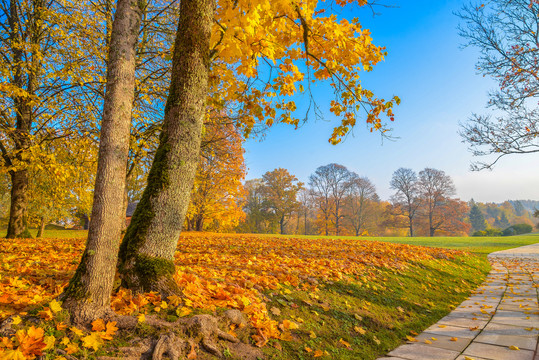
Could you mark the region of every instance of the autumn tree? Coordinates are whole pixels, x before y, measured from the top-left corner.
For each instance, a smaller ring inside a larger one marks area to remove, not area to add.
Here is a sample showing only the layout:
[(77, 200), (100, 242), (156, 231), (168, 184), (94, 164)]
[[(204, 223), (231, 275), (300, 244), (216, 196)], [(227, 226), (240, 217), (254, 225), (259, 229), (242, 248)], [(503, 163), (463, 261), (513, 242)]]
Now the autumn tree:
[(474, 202), (470, 209), (469, 218), (470, 223), (472, 228), (472, 231), (478, 231), (485, 230), (486, 228), (486, 224), (487, 224), (483, 214), (480, 209), (478, 205)]
[(537, 97), (539, 93), (539, 64), (537, 60), (539, 45), (537, 38), (539, 31), (539, 2), (524, 0), (495, 0), (479, 5), (466, 5), (458, 15), (461, 17), (460, 35), (466, 39), (468, 45), (478, 48), (480, 52), (477, 68), (478, 72), (493, 79), (498, 82), (499, 90), (490, 95), (489, 106), (496, 115), (474, 115), (465, 123), (461, 125), (460, 135), (469, 145), (474, 156), (495, 156), (490, 161), (473, 163), (472, 168), (477, 170), (492, 167), (501, 157), (511, 154), (535, 153), (539, 151)]
[[(446, 198), (434, 209), (433, 216), (435, 228), (435, 232), (440, 235), (447, 236), (465, 236), (469, 233), (471, 226), (466, 220), (468, 214), (470, 210), (467, 203), (458, 199)], [(418, 218), (418, 229), (426, 234), (431, 234), (431, 225), (429, 216)]]
[(317, 168), (314, 174), (309, 177), (309, 186), (311, 187), (316, 204), (321, 213), (323, 220), (323, 224), (326, 236), (329, 235), (330, 221), (332, 221), (335, 229), (335, 234), (339, 236), (340, 228), (340, 222), (344, 216), (343, 211), (344, 201), (354, 175), (343, 165), (333, 163)]
[(448, 206), (449, 198), (454, 195), (456, 191), (452, 180), (450, 176), (446, 175), (444, 171), (431, 168), (426, 168), (419, 173), (418, 182), (419, 196), (421, 197), (422, 207), (422, 215), (426, 217), (428, 225), (428, 232), (430, 237), (434, 236), (435, 232), (443, 226), (446, 222), (447, 217), (443, 215), (443, 208)]
[(360, 235), (372, 219), (375, 214), (373, 204), (378, 202), (379, 200), (374, 184), (367, 177), (360, 177), (353, 173), (345, 200), (345, 211), (346, 217), (356, 236)]
[(37, 237), (41, 237), (47, 223), (62, 221), (66, 223), (74, 217), (73, 210), (91, 209), (93, 190), (95, 179), (95, 169), (97, 154), (97, 147), (92, 138), (80, 139), (76, 142), (55, 142), (54, 146), (40, 150), (40, 163), (30, 163), (28, 169), (30, 175), (29, 190), (29, 224), (38, 227)]
[(299, 205), (297, 198), (298, 191), (304, 186), (295, 176), (290, 174), (286, 169), (280, 168), (274, 169), (276, 170), (266, 172), (262, 177), (263, 181), (263, 192), (267, 200), (269, 208), (275, 216), (279, 224), (281, 234), (285, 234), (285, 226), (293, 211), (298, 211)]
[(400, 168), (393, 173), (390, 185), (391, 189), (398, 191), (392, 197), (392, 202), (396, 211), (408, 218), (409, 237), (414, 237), (414, 230), (413, 226), (419, 207), (421, 204), (419, 194), (419, 181), (416, 174), (413, 170), (405, 168)]
[(122, 211), (125, 189), (126, 167), (129, 148), (129, 137), (131, 121), (131, 113), (134, 96), (135, 78), (135, 53), (141, 19), (141, 10), (136, 0), (118, 0), (114, 21), (112, 25), (107, 72), (107, 89), (104, 103), (97, 171), (91, 222), (85, 249), (78, 267), (63, 295), (64, 301), (63, 306), (68, 309), (74, 322), (89, 322), (99, 317), (106, 316), (111, 312), (110, 299), (115, 273), (121, 229), (118, 222), (126, 216)]
[(245, 175), (245, 168), (243, 155), (244, 151), (242, 147), (243, 139), (233, 124), (222, 124), (214, 122), (206, 125), (201, 149), (201, 153), (187, 215), (188, 229), (199, 231), (209, 228), (216, 231), (220, 228), (229, 229), (237, 225), (242, 218), (242, 214), (240, 201), (243, 191), (242, 181)]
[[(297, 125), (300, 120), (292, 115), (297, 108), (291, 96), (310, 87), (312, 81), (326, 81), (334, 90), (335, 97), (331, 104), (331, 110), (341, 121), (335, 128), (330, 141), (337, 144), (366, 109), (365, 121), (372, 130), (386, 130), (383, 116), (392, 117), (392, 107), (399, 101), (397, 97), (388, 101), (376, 98), (372, 92), (362, 87), (359, 77), (360, 72), (372, 70), (374, 65), (382, 59), (385, 53), (383, 49), (374, 45), (368, 31), (362, 29), (358, 21), (336, 20), (335, 15), (316, 10), (317, 2), (294, 4), (287, 1), (265, 1), (254, 7), (251, 1), (220, 2), (213, 13), (210, 3), (203, 2), (193, 3), (184, 1), (180, 2), (180, 19), (174, 47), (171, 83), (159, 145), (148, 178), (148, 184), (125, 236), (120, 251), (121, 271), (124, 284), (136, 290), (155, 290), (165, 294), (175, 291), (172, 275), (174, 268), (172, 260), (184, 219), (199, 149), (202, 118), (206, 105), (233, 103), (228, 117), (237, 119), (238, 124), (247, 134), (258, 123), (271, 124), (276, 121)], [(213, 27), (213, 32), (206, 52), (206, 37)], [(269, 79), (260, 82), (262, 74), (273, 73)], [(208, 73), (210, 59), (212, 74)], [(337, 41), (341, 46), (335, 47)]]
[(271, 214), (269, 211), (269, 206), (263, 190), (264, 186), (262, 179), (252, 179), (246, 181), (244, 185), (245, 193), (245, 199), (243, 202), (243, 209), (246, 215), (244, 222), (240, 226), (240, 232), (259, 233), (267, 232), (267, 224), (271, 219)]

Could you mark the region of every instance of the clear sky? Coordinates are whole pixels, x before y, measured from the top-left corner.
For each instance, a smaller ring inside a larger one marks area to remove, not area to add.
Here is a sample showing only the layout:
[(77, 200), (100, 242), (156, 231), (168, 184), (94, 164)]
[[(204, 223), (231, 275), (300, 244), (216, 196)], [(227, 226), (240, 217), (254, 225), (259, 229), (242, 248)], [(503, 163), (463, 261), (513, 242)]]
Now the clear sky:
[[(372, 180), (382, 200), (388, 199), (393, 192), (389, 187), (392, 173), (400, 167), (411, 168), (418, 172), (426, 167), (433, 167), (444, 171), (453, 178), (457, 191), (457, 196), (466, 201), (471, 198), (483, 202), (499, 202), (509, 199), (539, 199), (539, 155), (514, 155), (503, 158), (492, 171), (473, 172), (469, 170), (473, 157), (457, 133), (459, 122), (464, 122), (473, 113), (486, 113), (487, 92), (496, 88), (494, 81), (477, 74), (474, 67), (478, 54), (475, 48), (462, 48), (464, 40), (459, 37), (457, 29), (459, 18), (453, 14), (465, 3), (461, 0), (386, 0), (385, 4), (394, 3), (394, 8), (377, 8), (379, 15), (373, 17), (369, 10), (357, 8), (343, 15), (347, 17), (360, 17), (363, 27), (371, 29), (375, 44), (387, 47), (388, 55), (384, 62), (377, 65), (372, 73), (364, 74), (362, 81), (364, 87), (373, 90), (376, 95), (387, 99), (395, 95), (401, 98), (401, 105), (396, 108), (392, 135), (399, 138), (395, 141), (382, 141), (379, 134), (369, 133), (363, 123), (357, 123), (352, 135), (336, 147), (327, 142), (336, 120), (327, 109), (332, 95), (329, 89), (319, 88), (314, 91), (319, 105), (324, 111), (326, 120), (316, 120), (314, 114), (298, 131), (287, 125), (276, 125), (269, 129), (264, 140), (247, 140), (245, 158), (248, 169), (247, 179), (257, 178), (267, 171), (280, 167), (286, 168), (305, 183), (317, 167), (333, 162), (345, 165), (349, 169)], [(298, 98), (296, 103), (301, 104), (304, 99)]]

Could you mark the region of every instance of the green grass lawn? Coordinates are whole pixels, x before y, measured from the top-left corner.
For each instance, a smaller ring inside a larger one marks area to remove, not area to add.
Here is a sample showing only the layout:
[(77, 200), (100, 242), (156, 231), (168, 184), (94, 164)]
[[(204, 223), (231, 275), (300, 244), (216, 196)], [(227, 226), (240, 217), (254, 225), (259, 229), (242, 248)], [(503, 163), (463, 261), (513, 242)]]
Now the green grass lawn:
[(296, 359), (301, 360), (313, 358), (314, 352), (318, 351), (322, 359), (375, 359), (385, 354), (406, 341), (406, 336), (414, 336), (447, 314), (465, 299), (473, 289), (482, 283), (490, 268), (485, 256), (462, 256), (453, 260), (436, 260), (420, 261), (405, 269), (394, 271), (382, 270), (373, 272), (367, 280), (344, 281), (320, 284), (316, 293), (294, 290), (268, 294), (268, 308), (279, 314), (276, 320), (290, 319), (300, 325), (293, 333), (293, 338), (288, 341), (272, 341), (269, 347), (263, 348), (269, 359), (280, 360)]

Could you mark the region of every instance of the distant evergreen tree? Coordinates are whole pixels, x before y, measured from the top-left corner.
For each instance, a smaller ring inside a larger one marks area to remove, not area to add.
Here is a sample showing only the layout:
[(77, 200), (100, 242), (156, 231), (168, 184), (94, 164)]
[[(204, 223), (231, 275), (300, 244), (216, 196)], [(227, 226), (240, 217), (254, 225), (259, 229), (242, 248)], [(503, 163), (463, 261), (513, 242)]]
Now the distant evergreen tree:
[(514, 211), (515, 209), (515, 214), (518, 216), (522, 216), (525, 214), (526, 210), (523, 205), (520, 201), (517, 201), (513, 203)]
[(486, 221), (483, 214), (479, 208), (477, 204), (474, 203), (471, 208), (470, 210), (469, 217), (470, 223), (472, 226), (472, 230), (474, 231), (478, 231), (485, 230), (486, 228)]
[(510, 226), (509, 220), (508, 219), (504, 211), (502, 211), (500, 217), (495, 220), (494, 226), (500, 229), (504, 229)]

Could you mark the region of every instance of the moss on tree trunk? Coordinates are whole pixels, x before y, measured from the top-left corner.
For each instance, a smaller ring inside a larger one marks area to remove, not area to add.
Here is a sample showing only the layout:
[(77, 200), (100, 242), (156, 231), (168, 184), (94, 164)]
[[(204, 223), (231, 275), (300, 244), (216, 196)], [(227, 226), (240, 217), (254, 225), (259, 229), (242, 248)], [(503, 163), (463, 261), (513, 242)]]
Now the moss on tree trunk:
[(174, 49), (170, 89), (165, 110), (164, 122), (159, 145), (148, 178), (148, 184), (137, 207), (120, 248), (120, 273), (123, 281), (123, 285), (136, 291), (157, 291), (166, 296), (179, 291), (173, 279), (174, 267), (174, 254), (186, 214), (198, 162), (208, 86), (209, 58), (209, 47), (214, 7), (214, 0), (185, 0), (180, 2), (180, 15)]

